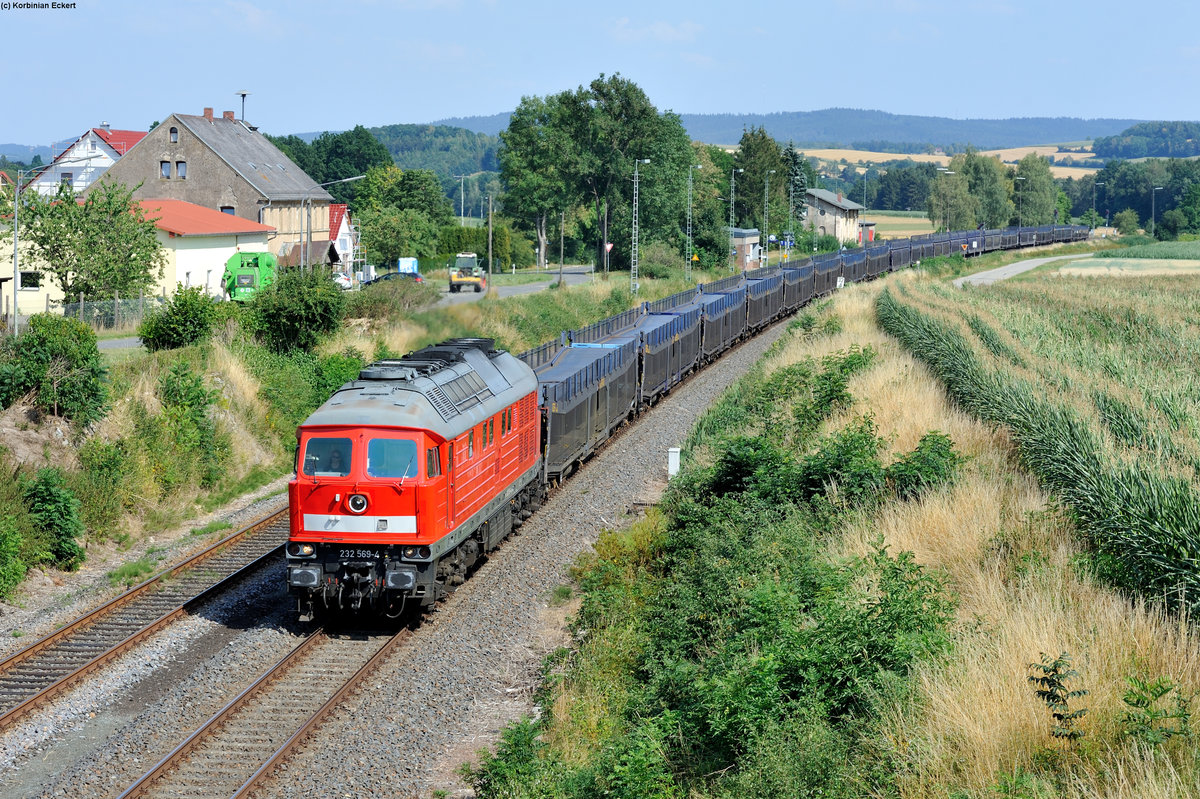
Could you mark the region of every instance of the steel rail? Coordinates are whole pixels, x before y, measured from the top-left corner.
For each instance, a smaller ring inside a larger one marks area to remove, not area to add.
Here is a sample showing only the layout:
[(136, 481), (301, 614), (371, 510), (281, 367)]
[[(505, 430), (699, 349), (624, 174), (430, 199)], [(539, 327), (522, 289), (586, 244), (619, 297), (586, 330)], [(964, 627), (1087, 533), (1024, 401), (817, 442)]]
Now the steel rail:
[[(162, 571), (0, 662), (0, 681), (11, 677), (17, 666), (31, 662), (35, 664), (39, 656), (50, 656), (55, 646), (71, 644), (73, 638), (80, 637), (101, 622), (108, 621), (133, 602), (149, 595), (151, 591), (179, 575), (200, 567), (207, 561), (255, 535), (264, 533), (288, 514), (286, 507), (252, 523), (190, 557)], [(0, 714), (0, 730), (4, 729), (39, 706), (59, 695), (87, 676), (188, 612), (196, 605), (214, 595), (255, 569), (280, 552), (283, 545), (279, 544), (179, 603), (172, 611), (160, 614), (151, 621), (78, 667), (32, 692), (27, 698)]]

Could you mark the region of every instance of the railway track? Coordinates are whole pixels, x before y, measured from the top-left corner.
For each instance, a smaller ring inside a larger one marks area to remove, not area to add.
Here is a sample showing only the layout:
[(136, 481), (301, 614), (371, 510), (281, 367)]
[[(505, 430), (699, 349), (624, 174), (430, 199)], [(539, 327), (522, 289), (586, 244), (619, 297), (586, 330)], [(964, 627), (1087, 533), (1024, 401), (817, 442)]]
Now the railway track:
[(345, 695), (373, 672), (389, 653), (409, 637), (407, 628), (393, 635), (316, 631), (184, 741), (121, 795), (120, 799), (139, 797), (190, 797), (243, 797), (262, 779), (268, 777), (275, 764), (287, 756)]
[(30, 712), (54, 698), (184, 614), (204, 600), (280, 553), (288, 535), (288, 518), (286, 508), (248, 525), (190, 558), (167, 569), (0, 662), (0, 732)]

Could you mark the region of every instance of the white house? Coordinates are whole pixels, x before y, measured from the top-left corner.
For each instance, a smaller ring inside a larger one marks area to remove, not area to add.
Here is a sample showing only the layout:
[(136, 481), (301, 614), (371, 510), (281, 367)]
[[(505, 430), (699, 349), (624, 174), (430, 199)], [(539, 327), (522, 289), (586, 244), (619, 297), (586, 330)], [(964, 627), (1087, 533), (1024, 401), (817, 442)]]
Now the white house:
[[(227, 260), (236, 252), (266, 252), (273, 227), (183, 201), (166, 199), (138, 200), (147, 219), (155, 219), (157, 238), (167, 252), (163, 276), (148, 293), (170, 296), (178, 283), (188, 287), (200, 285), (212, 296), (224, 296), (220, 280)], [(20, 261), (21, 283), (16, 295), (21, 316), (61, 310), (63, 295), (58, 284), (38, 272), (33, 256), (23, 242)], [(0, 303), (7, 318), (11, 313), (13, 294), (11, 286), (12, 242), (11, 237), (0, 245), (0, 269), (7, 263), (9, 280), (0, 280)]]
[(64, 182), (70, 183), (76, 193), (81, 193), (101, 176), (135, 144), (145, 136), (146, 132), (125, 130), (113, 130), (105, 123), (100, 127), (90, 129), (59, 155), (33, 180), (22, 188), (22, 192), (32, 189), (43, 195), (50, 196), (57, 193), (59, 185)]
[(220, 281), (227, 260), (236, 252), (268, 252), (268, 239), (276, 231), (273, 227), (180, 200), (160, 199), (138, 200), (148, 219), (156, 218), (157, 235), (167, 252), (167, 263), (158, 290), (170, 294), (178, 283), (185, 287), (202, 286), (213, 297), (224, 296)]
[(329, 239), (337, 252), (339, 266), (344, 271), (349, 270), (353, 259), (354, 241), (353, 230), (348, 212), (348, 206), (344, 204), (330, 204)]

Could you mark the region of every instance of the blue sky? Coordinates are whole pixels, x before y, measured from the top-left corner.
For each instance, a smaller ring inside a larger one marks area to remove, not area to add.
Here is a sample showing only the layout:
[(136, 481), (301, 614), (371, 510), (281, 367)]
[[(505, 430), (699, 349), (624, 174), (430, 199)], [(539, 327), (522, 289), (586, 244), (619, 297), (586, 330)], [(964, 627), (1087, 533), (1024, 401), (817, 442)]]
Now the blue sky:
[(586, 83), (601, 73), (620, 73), (640, 85), (657, 107), (684, 113), (805, 111), (837, 106), (959, 118), (1049, 116), (1200, 120), (1200, 12), (1194, 2), (1047, 2), (1043, 0), (885, 0), (719, 3), (675, 0), (564, 2), (489, 0), (159, 0), (77, 0), (75, 10), (20, 10), (0, 0), (0, 27), (7, 42), (0, 55), (0, 85), (4, 86), (0, 141), (44, 146), (107, 121), (115, 128), (143, 129), (172, 112), (241, 111), (236, 91), (247, 89), (246, 118), (266, 132), (281, 134), (491, 114), (513, 109), (523, 95), (546, 95)]

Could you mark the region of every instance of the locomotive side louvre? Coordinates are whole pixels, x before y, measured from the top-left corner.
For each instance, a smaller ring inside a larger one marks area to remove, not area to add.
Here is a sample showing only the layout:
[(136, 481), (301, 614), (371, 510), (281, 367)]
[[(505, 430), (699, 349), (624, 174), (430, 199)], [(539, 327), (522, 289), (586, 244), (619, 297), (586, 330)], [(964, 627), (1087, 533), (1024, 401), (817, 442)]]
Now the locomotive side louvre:
[(539, 426), (534, 396), (538, 385), (531, 369), (506, 352), (493, 350), (491, 339), (456, 339), (362, 369), (358, 379), (343, 386), (298, 428), (297, 470), (289, 488), (291, 530), (287, 547), (287, 583), (302, 612), (310, 616), (318, 609), (357, 610), (367, 608), (396, 615), (410, 597), (429, 605), (462, 580), (475, 561), (511, 529), (514, 519), (539, 497), (541, 466), (537, 441)]

